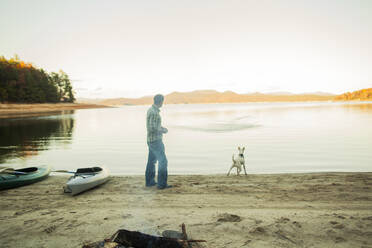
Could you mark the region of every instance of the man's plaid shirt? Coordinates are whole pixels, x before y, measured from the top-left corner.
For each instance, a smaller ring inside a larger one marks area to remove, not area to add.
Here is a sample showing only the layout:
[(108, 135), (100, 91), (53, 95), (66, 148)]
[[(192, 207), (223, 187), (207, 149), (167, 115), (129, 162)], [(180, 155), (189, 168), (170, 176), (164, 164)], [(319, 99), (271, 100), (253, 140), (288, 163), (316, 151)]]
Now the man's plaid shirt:
[(162, 139), (161, 124), (161, 120), (160, 113), (159, 115), (160, 109), (155, 105), (153, 105), (148, 109), (147, 114), (146, 122), (147, 132), (147, 142), (153, 142), (157, 140), (161, 140)]

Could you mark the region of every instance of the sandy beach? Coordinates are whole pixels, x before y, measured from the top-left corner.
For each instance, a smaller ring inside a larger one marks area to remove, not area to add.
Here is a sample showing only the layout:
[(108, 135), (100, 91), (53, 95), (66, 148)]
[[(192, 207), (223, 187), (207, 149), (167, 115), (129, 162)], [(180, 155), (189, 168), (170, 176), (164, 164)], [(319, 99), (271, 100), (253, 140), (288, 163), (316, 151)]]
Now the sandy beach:
[(64, 111), (80, 109), (106, 108), (110, 106), (93, 104), (79, 103), (58, 103), (54, 104), (49, 103), (45, 104), (0, 104), (0, 119), (6, 118), (21, 117), (40, 116), (45, 115), (49, 115), (55, 113), (60, 113)]
[(74, 197), (63, 194), (62, 188), (68, 177), (52, 174), (46, 180), (27, 186), (0, 192), (1, 199), (0, 232), (1, 247), (80, 247), (90, 242), (99, 241), (109, 237), (120, 228), (160, 235), (165, 230), (173, 230), (180, 231), (180, 224), (185, 223), (189, 237), (208, 241), (195, 247), (372, 247), (372, 173), (322, 173), (233, 176), (217, 175), (169, 175), (169, 181), (174, 187), (170, 189), (160, 190), (144, 187), (144, 176), (114, 176), (104, 185)]

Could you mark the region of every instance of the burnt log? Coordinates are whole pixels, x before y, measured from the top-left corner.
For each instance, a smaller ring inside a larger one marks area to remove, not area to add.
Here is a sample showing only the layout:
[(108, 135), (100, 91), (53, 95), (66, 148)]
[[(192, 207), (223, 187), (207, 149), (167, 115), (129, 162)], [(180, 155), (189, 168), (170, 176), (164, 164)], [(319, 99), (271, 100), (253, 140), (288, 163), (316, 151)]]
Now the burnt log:
[(127, 247), (142, 248), (183, 248), (184, 246), (183, 242), (180, 242), (176, 239), (150, 235), (135, 231), (129, 231), (124, 229), (120, 229), (115, 235), (117, 236), (112, 240), (117, 243), (118, 243)]
[(125, 229), (121, 229), (116, 232), (108, 239), (106, 239), (102, 242), (98, 242), (90, 243), (83, 245), (83, 248), (104, 248), (108, 247), (119, 248), (123, 247), (138, 248), (192, 248), (192, 243), (205, 242), (207, 240), (198, 240), (188, 239), (185, 224), (182, 224), (182, 233), (177, 232), (169, 230), (162, 232), (168, 234), (172, 234), (173, 237), (167, 237), (155, 236), (146, 234), (136, 231), (130, 231)]

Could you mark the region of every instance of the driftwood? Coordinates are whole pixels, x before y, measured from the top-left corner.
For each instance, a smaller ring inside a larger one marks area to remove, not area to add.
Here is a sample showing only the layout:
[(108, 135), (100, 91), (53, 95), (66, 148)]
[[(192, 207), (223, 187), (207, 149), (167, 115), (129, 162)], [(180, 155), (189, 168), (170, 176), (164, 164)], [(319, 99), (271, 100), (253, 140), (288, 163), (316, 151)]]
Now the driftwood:
[(88, 244), (82, 247), (87, 248), (91, 248), (102, 247), (103, 244), (105, 248), (106, 247), (121, 247), (146, 248), (192, 248), (191, 244), (197, 242), (207, 242), (204, 240), (196, 240), (188, 239), (186, 231), (185, 224), (182, 224), (182, 239), (149, 235), (136, 231), (130, 231), (125, 229), (121, 229), (116, 232), (110, 239), (106, 239), (104, 242)]

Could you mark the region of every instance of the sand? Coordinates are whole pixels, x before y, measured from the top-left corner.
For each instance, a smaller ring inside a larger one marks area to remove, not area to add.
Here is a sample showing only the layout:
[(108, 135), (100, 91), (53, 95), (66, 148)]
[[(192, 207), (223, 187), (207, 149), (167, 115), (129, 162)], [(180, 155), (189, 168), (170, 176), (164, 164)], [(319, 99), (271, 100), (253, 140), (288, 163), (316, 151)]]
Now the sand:
[(0, 119), (18, 117), (24, 117), (37, 116), (48, 115), (58, 113), (62, 113), (64, 111), (79, 109), (105, 108), (109, 107), (104, 105), (89, 104), (81, 103), (59, 103), (53, 104), (49, 103), (47, 104), (0, 104)]
[(169, 175), (169, 183), (175, 187), (163, 190), (144, 187), (144, 176), (114, 176), (105, 184), (92, 190), (73, 197), (62, 193), (62, 187), (68, 177), (52, 174), (46, 180), (27, 186), (0, 192), (0, 247), (79, 247), (87, 243), (102, 240), (109, 237), (120, 228), (152, 234), (160, 234), (165, 230), (173, 230), (180, 231), (180, 224), (185, 223), (189, 237), (196, 239), (204, 239), (208, 242), (195, 247), (372, 247), (372, 173), (324, 173), (233, 176), (217, 175)]

